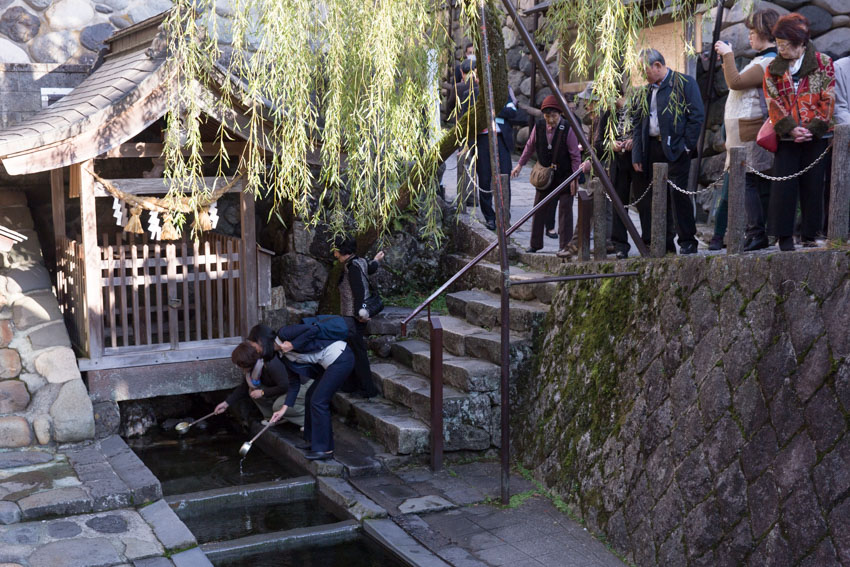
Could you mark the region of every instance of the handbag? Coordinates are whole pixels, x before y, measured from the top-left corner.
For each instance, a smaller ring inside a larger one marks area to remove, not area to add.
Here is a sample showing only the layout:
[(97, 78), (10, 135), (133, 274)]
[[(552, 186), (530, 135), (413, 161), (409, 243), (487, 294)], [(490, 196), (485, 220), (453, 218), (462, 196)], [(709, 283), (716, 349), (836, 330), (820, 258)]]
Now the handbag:
[[(545, 191), (550, 188), (554, 179), (554, 174), (557, 167), (554, 163), (549, 166), (543, 166), (538, 160), (533, 167), (530, 176), (530, 182), (538, 191)], [(560, 141), (565, 129), (560, 122), (559, 127), (555, 134), (555, 139), (554, 148), (552, 154), (553, 162), (557, 154)]]
[(373, 291), (364, 301), (361, 308), (364, 309), (368, 312), (370, 318), (374, 317), (384, 309), (384, 304), (382, 299), (379, 294)]
[(772, 123), (770, 119), (767, 119), (760, 129), (756, 137), (756, 141), (759, 146), (774, 154), (778, 148), (778, 136), (777, 136)]

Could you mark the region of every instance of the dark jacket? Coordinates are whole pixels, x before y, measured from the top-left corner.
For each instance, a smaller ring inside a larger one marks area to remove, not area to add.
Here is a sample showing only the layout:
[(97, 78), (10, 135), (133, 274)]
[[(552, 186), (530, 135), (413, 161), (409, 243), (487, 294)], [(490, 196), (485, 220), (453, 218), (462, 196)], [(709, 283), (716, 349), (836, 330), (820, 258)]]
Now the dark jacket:
[[(259, 389), (263, 390), (264, 397), (277, 397), (287, 392), (289, 385), (289, 375), (283, 361), (275, 355), (274, 344), (275, 333), (270, 327), (263, 325), (256, 325), (250, 330), (247, 339), (260, 344), (263, 348), (263, 355), (264, 365), (260, 375), (260, 384)], [(232, 405), (249, 395), (249, 386), (243, 379), (226, 399), (227, 405)]]
[[(347, 275), (347, 282), (351, 289), (352, 305), (353, 312), (342, 312), (340, 315), (357, 318), (359, 310), (366, 298), (370, 295), (369, 284), (367, 276), (375, 273), (379, 267), (379, 263), (375, 261), (368, 262), (364, 259), (357, 256), (353, 256), (346, 261), (345, 269), (341, 275), (338, 286), (345, 284), (345, 279)], [(362, 270), (365, 265), (366, 273)]]
[(567, 139), (571, 127), (562, 117), (552, 138), (552, 148), (549, 149), (546, 133), (546, 122), (543, 118), (536, 120), (535, 129), (535, 149), (538, 161), (542, 166), (547, 167), (553, 164), (557, 166), (553, 176), (553, 181), (550, 187), (552, 190), (573, 173), (572, 162), (569, 145)]
[(276, 334), (274, 330), (266, 325), (258, 324), (253, 327), (249, 332), (247, 340), (255, 342), (261, 345), (263, 349), (262, 358), (266, 363), (275, 358), (276, 353), (274, 347), (274, 341)]
[[(704, 108), (696, 81), (690, 76), (670, 70), (659, 87), (656, 98), (658, 113), (659, 128), (663, 150), (668, 161), (673, 162), (680, 158), (685, 151), (696, 149), (704, 116)], [(641, 108), (636, 109), (636, 126), (633, 133), (632, 163), (642, 163), (645, 172), (649, 170), (649, 112), (652, 93), (652, 89), (648, 84), (645, 88), (645, 98)]]
[[(281, 327), (278, 332), (278, 338), (282, 341), (291, 343), (293, 347), (292, 351), (305, 354), (319, 351), (338, 341), (318, 338), (319, 326), (313, 325), (298, 324)], [(319, 379), (324, 370), (317, 364), (301, 363), (289, 360), (285, 355), (282, 359), (289, 372), (289, 390), (285, 404), (290, 407), (294, 404), (301, 385), (301, 379)]]

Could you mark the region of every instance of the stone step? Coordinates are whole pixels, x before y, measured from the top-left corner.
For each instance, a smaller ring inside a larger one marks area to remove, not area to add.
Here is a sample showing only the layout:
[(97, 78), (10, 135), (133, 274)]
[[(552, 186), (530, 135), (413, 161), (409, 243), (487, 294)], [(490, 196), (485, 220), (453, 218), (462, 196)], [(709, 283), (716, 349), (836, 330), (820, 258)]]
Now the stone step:
[(422, 454), (428, 451), (430, 444), (430, 428), (415, 416), (412, 410), (380, 397), (368, 399), (357, 398), (339, 391), (334, 397), (332, 403), (335, 411), (359, 428), (372, 434), (377, 441), (386, 447), (389, 452), (396, 455)]
[[(478, 358), (497, 364), (501, 363), (501, 334), (499, 330), (487, 330), (472, 324), (464, 319), (450, 315), (439, 315), (440, 320), (443, 330), (443, 342), (444, 348), (448, 353), (458, 356), (466, 356)], [(531, 350), (531, 340), (527, 333), (512, 331), (510, 335), (510, 350), (512, 357), (520, 350)], [(430, 343), (430, 326), (427, 319), (421, 319), (415, 322), (412, 334)]]
[[(446, 294), (446, 300), (447, 306), (450, 314), (464, 319), (470, 323), (488, 329), (497, 329), (501, 324), (501, 299), (499, 295), (481, 290), (466, 290)], [(549, 307), (537, 301), (511, 301), (509, 305), (510, 327), (511, 331), (532, 332), (543, 322)]]
[(558, 274), (564, 263), (570, 262), (570, 259), (560, 258), (555, 255), (557, 254), (539, 251), (535, 253), (529, 253), (524, 251), (519, 252), (517, 260), (531, 270), (541, 272), (547, 272), (551, 274)]
[[(498, 390), (500, 383), (501, 370), (497, 364), (476, 358), (463, 357), (443, 352), (443, 382), (463, 392), (494, 392)], [(407, 340), (394, 343), (391, 350), (392, 358), (401, 364), (430, 379), (430, 344), (417, 340)]]
[[(496, 233), (488, 229), (477, 219), (466, 213), (458, 215), (458, 221), (454, 227), (454, 236), (452, 240), (456, 244), (459, 253), (474, 257), (497, 239)], [(510, 261), (516, 260), (521, 250), (515, 242), (509, 242), (508, 255)], [(484, 258), (489, 261), (499, 263), (499, 252), (496, 248)]]
[[(453, 286), (452, 291), (459, 291), (474, 288), (478, 288), (497, 293), (501, 291), (502, 274), (499, 264), (482, 261), (477, 264)], [(557, 282), (519, 285), (511, 285), (509, 293), (511, 298), (524, 301), (532, 301), (536, 300), (546, 304), (550, 304), (557, 288)], [(538, 272), (527, 270), (520, 266), (510, 265), (510, 277), (512, 282), (551, 277), (552, 273)], [(466, 265), (471, 258), (460, 255), (452, 254), (446, 256), (446, 269), (448, 273), (455, 273)]]

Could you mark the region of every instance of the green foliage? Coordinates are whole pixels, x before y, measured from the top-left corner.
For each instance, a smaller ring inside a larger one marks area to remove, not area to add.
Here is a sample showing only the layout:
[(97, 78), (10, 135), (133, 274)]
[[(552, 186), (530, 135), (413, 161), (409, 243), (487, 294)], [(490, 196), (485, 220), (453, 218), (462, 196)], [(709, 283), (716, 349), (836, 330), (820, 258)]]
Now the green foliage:
[[(409, 291), (405, 293), (385, 297), (383, 302), (387, 305), (410, 308), (415, 308), (422, 304), (430, 295), (415, 291)], [(431, 304), (431, 308), (432, 312), (436, 312), (442, 314), (448, 313), (445, 294), (437, 297)]]

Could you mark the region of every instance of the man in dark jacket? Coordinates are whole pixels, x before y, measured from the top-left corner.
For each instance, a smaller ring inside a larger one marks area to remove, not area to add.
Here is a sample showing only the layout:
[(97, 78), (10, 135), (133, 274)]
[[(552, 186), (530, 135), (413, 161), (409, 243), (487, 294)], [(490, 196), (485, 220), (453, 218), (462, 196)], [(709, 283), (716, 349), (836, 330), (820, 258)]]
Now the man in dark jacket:
[[(667, 67), (663, 55), (655, 49), (645, 49), (641, 53), (648, 85), (640, 108), (636, 109), (637, 119), (633, 134), (632, 161), (634, 170), (640, 174), (637, 187), (646, 187), (651, 180), (654, 163), (665, 162), (669, 164), (668, 178), (680, 188), (687, 189), (690, 165), (689, 151), (696, 148), (704, 115), (704, 108), (696, 82), (692, 77), (673, 71)], [(672, 216), (676, 216), (680, 254), (693, 254), (697, 252), (696, 230), (692, 197), (671, 188), (672, 194), (672, 207), (668, 206), (666, 245), (668, 252), (674, 252)], [(639, 209), (643, 231), (651, 226), (651, 206), (645, 206)]]
[[(266, 419), (283, 406), (289, 388), (290, 378), (283, 362), (275, 353), (275, 340), (276, 334), (270, 327), (263, 325), (256, 325), (250, 331), (246, 341), (236, 347), (231, 355), (232, 361), (244, 372), (244, 379), (225, 400), (216, 406), (215, 412), (221, 414), (230, 406), (249, 396)], [(284, 419), (303, 428), (305, 411), (304, 400), (304, 389), (285, 414)]]

